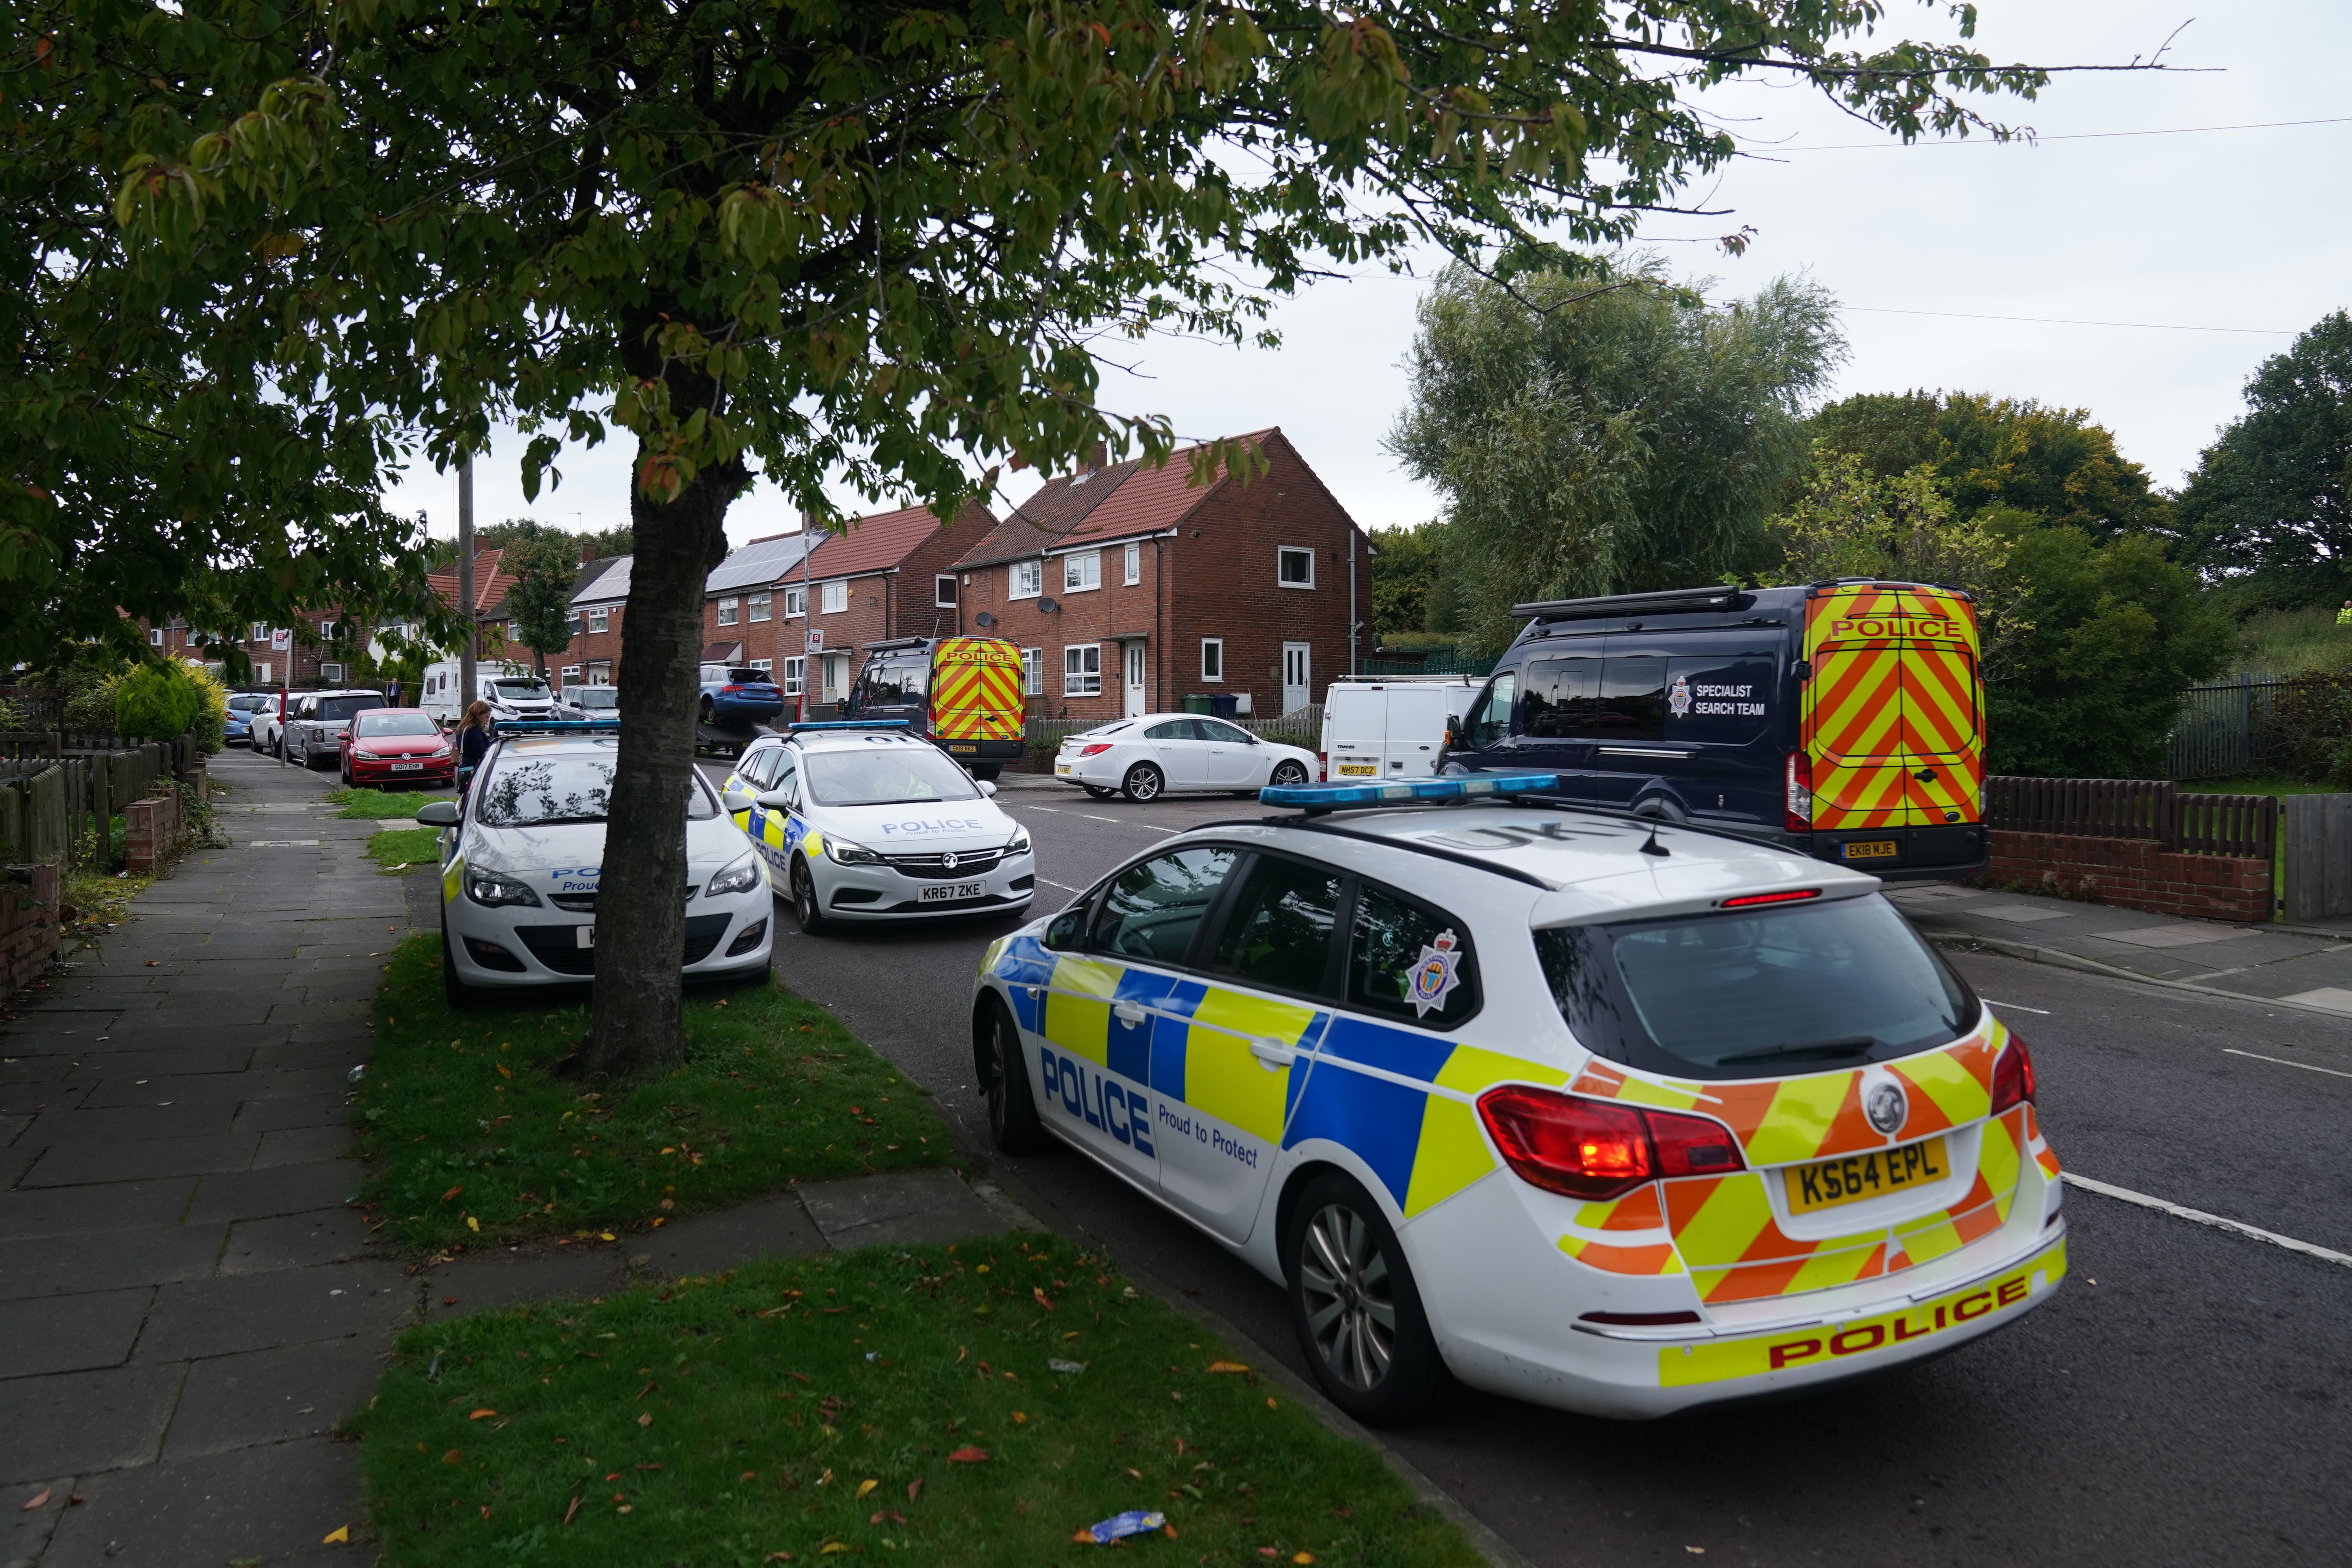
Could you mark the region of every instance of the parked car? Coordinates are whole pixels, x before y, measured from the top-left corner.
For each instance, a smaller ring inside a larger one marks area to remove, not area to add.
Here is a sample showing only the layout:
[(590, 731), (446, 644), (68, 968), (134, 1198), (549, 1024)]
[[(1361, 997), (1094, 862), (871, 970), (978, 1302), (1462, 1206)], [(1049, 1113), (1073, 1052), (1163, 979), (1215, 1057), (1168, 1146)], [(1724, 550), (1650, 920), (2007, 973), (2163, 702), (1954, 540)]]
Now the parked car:
[(616, 720), (619, 716), (617, 703), (617, 689), (610, 686), (586, 686), (565, 688), (559, 702), (560, 716), (575, 720)]
[(360, 712), (386, 706), (382, 693), (365, 689), (301, 693), (278, 736), (279, 753), (289, 762), (307, 767), (315, 767), (321, 757), (338, 757), (348, 723)]
[(844, 717), (861, 720), (904, 720), (914, 732), (933, 739), (979, 780), (995, 780), (1005, 764), (1024, 755), (1024, 698), (1020, 648), (1002, 638), (960, 637), (942, 638), (910, 637), (867, 644), (868, 656), (851, 693)]
[(227, 743), (250, 743), (259, 750), (257, 731), (260, 721), (265, 713), (274, 718), (279, 700), (276, 693), (239, 693), (231, 694), (226, 700), (227, 721), (225, 737)]
[(1162, 713), (1114, 721), (1066, 737), (1055, 759), (1055, 775), (1100, 800), (1118, 793), (1138, 803), (1153, 799), (1169, 791), (1224, 791), (1251, 795), (1269, 785), (1297, 785), (1314, 779), (1319, 766), (1316, 755), (1301, 748), (1265, 741), (1234, 724), (1213, 717)]
[(482, 660), (477, 663), (475, 693), (468, 699), (461, 692), (461, 666), (451, 658), (426, 666), (420, 686), (420, 707), (435, 719), (452, 723), (460, 722), (472, 700), (489, 702), (494, 720), (546, 720), (559, 717), (555, 695), (547, 683), (524, 665), (507, 661)]
[(276, 754), (278, 750), (285, 715), (290, 713), (299, 702), (299, 694), (264, 693), (246, 694), (258, 699), (258, 705), (247, 710), (250, 748), (257, 754)]
[(455, 782), (456, 749), (452, 738), (420, 708), (387, 708), (362, 712), (350, 723), (341, 745), (341, 777), (345, 785), (451, 787)]
[(1448, 720), (1465, 711), (1478, 683), (1465, 676), (1349, 679), (1335, 680), (1327, 692), (1319, 749), (1321, 776), (1332, 783), (1360, 782), (1381, 778), (1419, 778), (1434, 773), (1444, 749)]
[(773, 719), (783, 710), (783, 698), (770, 671), (745, 666), (703, 665), (699, 672), (698, 716), (703, 724)]
[(250, 742), (250, 731), (246, 714), (236, 709), (229, 709), (225, 712), (223, 726), (223, 743), (226, 746)]

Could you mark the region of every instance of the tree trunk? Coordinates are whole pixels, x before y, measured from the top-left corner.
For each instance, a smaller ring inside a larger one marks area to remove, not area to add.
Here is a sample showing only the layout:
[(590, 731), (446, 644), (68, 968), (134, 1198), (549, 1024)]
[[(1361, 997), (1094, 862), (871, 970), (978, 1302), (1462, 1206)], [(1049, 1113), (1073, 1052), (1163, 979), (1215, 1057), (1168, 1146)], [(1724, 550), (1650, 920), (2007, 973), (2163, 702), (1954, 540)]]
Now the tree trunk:
[(725, 555), (723, 517), (749, 478), (740, 461), (703, 470), (671, 504), (656, 503), (633, 489), (634, 559), (624, 625), (619, 702), (626, 718), (620, 733), (597, 900), (595, 983), (591, 1026), (581, 1065), (608, 1075), (682, 1059), (681, 985), (687, 886), (684, 829), (695, 751), (695, 702), (707, 576)]

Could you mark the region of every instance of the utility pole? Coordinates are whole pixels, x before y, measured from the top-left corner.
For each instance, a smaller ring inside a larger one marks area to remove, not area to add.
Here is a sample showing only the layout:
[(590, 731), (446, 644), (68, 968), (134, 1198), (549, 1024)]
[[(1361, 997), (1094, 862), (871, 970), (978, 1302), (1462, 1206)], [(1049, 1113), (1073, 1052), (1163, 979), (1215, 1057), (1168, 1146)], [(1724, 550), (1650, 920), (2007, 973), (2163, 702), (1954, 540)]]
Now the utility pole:
[(810, 558), (814, 551), (811, 536), (815, 528), (815, 513), (804, 509), (801, 513), (803, 545), (802, 569), (803, 595), (802, 678), (797, 719), (804, 723), (808, 717), (810, 688), (816, 669), (816, 658), (809, 652), (809, 629), (814, 626), (816, 607), (813, 595)]
[(1356, 529), (1351, 523), (1349, 527), (1349, 673), (1351, 679), (1361, 674), (1358, 652), (1358, 628)]
[(458, 592), (466, 626), (465, 638), (459, 652), (460, 672), (460, 715), (470, 707), (476, 696), (478, 644), (473, 464), (470, 455), (461, 461), (458, 481)]

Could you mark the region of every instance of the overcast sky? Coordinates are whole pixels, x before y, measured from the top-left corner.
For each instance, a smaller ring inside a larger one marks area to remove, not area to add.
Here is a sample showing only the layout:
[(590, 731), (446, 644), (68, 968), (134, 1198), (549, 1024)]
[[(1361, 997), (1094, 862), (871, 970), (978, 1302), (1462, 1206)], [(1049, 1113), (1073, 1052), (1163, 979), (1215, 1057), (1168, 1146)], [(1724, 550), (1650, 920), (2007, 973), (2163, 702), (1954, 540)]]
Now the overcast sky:
[[(1753, 151), (1692, 201), (1731, 216), (1658, 218), (1644, 230), (1683, 278), (1714, 278), (1711, 299), (1749, 294), (1779, 273), (1811, 274), (1843, 301), (1852, 353), (1832, 395), (1921, 388), (1963, 389), (2087, 408), (2160, 486), (2177, 486), (2220, 426), (2235, 416), (2250, 372), (2321, 315), (2352, 303), (2352, 122), (2168, 135), (2060, 137), (2320, 120), (2352, 114), (2340, 73), (2352, 50), (2352, 6), (2344, 0), (2237, 0), (2180, 31), (2163, 74), (2060, 76), (2035, 103), (1989, 100), (1988, 114), (2051, 137), (2039, 144), (1896, 145), (1800, 88), (1738, 84), (1709, 98)], [(1439, 498), (1400, 470), (1381, 444), (1404, 398), (1403, 361), (1424, 280), (1377, 272), (1318, 286), (1278, 310), (1281, 348), (1236, 350), (1166, 340), (1138, 345), (1104, 374), (1105, 403), (1130, 413), (1165, 413), (1186, 437), (1280, 426), (1362, 525), (1415, 523), (1438, 514)], [(1979, 45), (1998, 62), (2117, 63), (2153, 52), (2192, 12), (2130, 0), (1982, 0)], [(528, 515), (567, 529), (615, 527), (627, 521), (628, 446), (567, 453), (562, 487), (526, 504), (519, 483), (520, 440), (509, 438), (477, 465), (478, 521)], [(391, 504), (454, 533), (457, 482), (426, 468), (394, 489)], [(796, 526), (778, 492), (762, 484), (731, 509), (728, 533), (738, 541)], [(1894, 5), (1890, 32), (1942, 37), (1941, 10)], [(1746, 224), (1757, 232), (1746, 256), (1733, 259), (1706, 240)], [(1040, 481), (1024, 474), (1014, 500)]]

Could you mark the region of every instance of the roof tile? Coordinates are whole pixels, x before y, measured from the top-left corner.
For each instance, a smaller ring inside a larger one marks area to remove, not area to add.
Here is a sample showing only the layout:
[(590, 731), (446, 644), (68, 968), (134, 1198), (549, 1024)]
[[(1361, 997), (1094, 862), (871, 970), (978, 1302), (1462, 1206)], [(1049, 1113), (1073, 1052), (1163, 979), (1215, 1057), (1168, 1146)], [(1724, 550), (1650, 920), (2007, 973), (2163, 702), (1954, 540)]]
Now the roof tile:
[[(850, 576), (889, 570), (900, 564), (943, 525), (929, 508), (911, 508), (872, 515), (856, 521), (847, 531), (834, 534), (820, 542), (810, 557), (810, 575), (817, 579)], [(975, 539), (994, 527), (995, 518), (982, 506), (973, 501), (960, 515), (956, 527), (970, 529)]]
[[(1224, 477), (1222, 468), (1206, 485), (1192, 485), (1190, 455), (1198, 446), (1176, 449), (1164, 466), (1150, 468), (1137, 460), (1051, 479), (956, 564), (958, 570), (970, 569), (1093, 542), (1147, 535), (1175, 527), (1217, 490)], [(1279, 433), (1271, 427), (1243, 436), (1253, 443)]]

